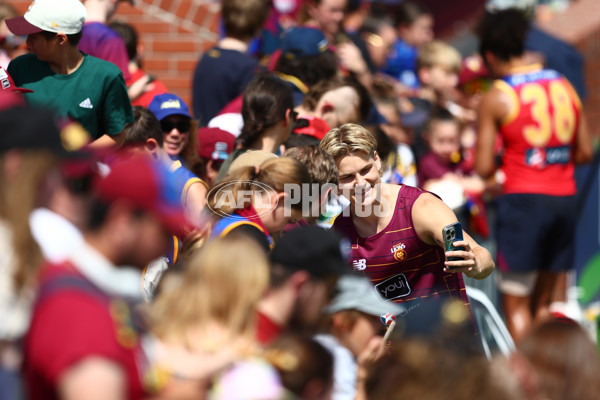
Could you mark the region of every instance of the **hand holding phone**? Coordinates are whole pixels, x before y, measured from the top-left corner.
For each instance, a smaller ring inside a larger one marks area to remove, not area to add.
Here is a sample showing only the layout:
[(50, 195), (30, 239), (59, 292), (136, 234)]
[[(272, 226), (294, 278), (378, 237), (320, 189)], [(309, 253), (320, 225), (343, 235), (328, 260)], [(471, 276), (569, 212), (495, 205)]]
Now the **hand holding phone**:
[[(443, 227), (442, 235), (443, 235), (445, 251), (464, 250), (466, 249), (462, 246), (454, 246), (453, 243), (457, 241), (463, 241), (463, 233), (462, 226), (459, 222)], [(448, 261), (457, 261), (464, 259), (460, 257), (448, 257)]]

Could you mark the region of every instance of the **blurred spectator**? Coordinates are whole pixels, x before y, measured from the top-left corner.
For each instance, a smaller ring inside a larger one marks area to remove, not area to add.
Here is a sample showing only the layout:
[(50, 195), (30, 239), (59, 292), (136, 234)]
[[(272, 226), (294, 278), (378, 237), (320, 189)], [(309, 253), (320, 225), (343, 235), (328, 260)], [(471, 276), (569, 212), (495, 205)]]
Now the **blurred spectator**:
[[(337, 207), (336, 195), (331, 190), (336, 188), (338, 183), (337, 168), (333, 159), (330, 155), (316, 145), (310, 146), (295, 147), (287, 149), (283, 156), (293, 158), (305, 165), (312, 179), (313, 187), (312, 196), (318, 195), (318, 201), (312, 202), (312, 208), (303, 211), (302, 220), (298, 221), (299, 225), (310, 223), (327, 224), (328, 215), (336, 210), (341, 213), (341, 208)], [(297, 225), (286, 226), (286, 230), (296, 226)]]
[(421, 47), (417, 60), (417, 73), (421, 84), (416, 97), (410, 98), (410, 102), (403, 110), (403, 121), (414, 130), (414, 139), (413, 148), (418, 161), (428, 149), (423, 137), (423, 129), (429, 119), (431, 113), (437, 107), (447, 107), (447, 101), (451, 99), (458, 82), (458, 74), (461, 68), (461, 56), (455, 48), (441, 41), (434, 40)]
[(197, 398), (228, 399), (235, 398), (278, 399), (283, 398), (284, 391), (279, 381), (277, 371), (262, 359), (255, 338), (255, 316), (257, 304), (267, 288), (269, 280), (269, 265), (266, 255), (253, 240), (238, 234), (233, 234), (212, 241), (191, 254), (183, 271), (179, 273), (170, 290), (161, 290), (151, 307), (150, 318), (151, 330), (160, 341), (154, 341), (153, 350), (155, 373), (163, 377), (161, 384), (164, 388), (160, 395), (165, 398)]
[(272, 235), (282, 231), (286, 224), (300, 219), (302, 214), (302, 202), (291, 202), (289, 198), (291, 194), (285, 185), (295, 185), (300, 190), (296, 194), (302, 199), (302, 184), (311, 183), (311, 179), (305, 167), (300, 162), (288, 157), (282, 157), (265, 161), (260, 165), (235, 168), (210, 191), (207, 204), (214, 215), (220, 218), (213, 227), (211, 237), (222, 237), (234, 232), (241, 232), (255, 238), (268, 253), (273, 245)]
[(22, 36), (17, 36), (11, 33), (6, 25), (5, 20), (9, 18), (17, 17), (18, 14), (14, 7), (6, 3), (0, 3), (0, 67), (6, 69), (11, 60), (27, 52), (25, 44), (26, 38)]
[[(107, 25), (107, 23), (115, 13), (121, 0), (83, 0), (87, 13), (82, 29), (82, 36), (78, 46), (81, 51), (92, 56), (108, 61), (116, 65), (121, 71), (126, 82), (131, 78), (128, 66), (128, 56), (124, 41), (117, 32)], [(133, 5), (133, 0), (122, 0), (128, 2)]]
[(108, 175), (96, 179), (93, 184), (94, 199), (89, 211), (89, 219), (84, 230), (85, 243), (60, 263), (44, 265), (40, 279), (40, 288), (25, 346), (25, 376), (31, 399), (64, 398), (86, 398), (90, 392), (103, 398), (115, 397), (137, 399), (143, 396), (142, 378), (146, 372), (143, 365), (137, 364), (142, 358), (140, 330), (133, 305), (141, 300), (140, 281), (141, 271), (148, 263), (166, 251), (172, 234), (179, 234), (186, 222), (177, 196), (166, 179), (167, 174), (148, 158), (135, 157), (125, 160), (118, 159), (111, 163)]
[(385, 300), (374, 289), (369, 280), (361, 276), (349, 276), (342, 276), (336, 286), (336, 294), (326, 309), (328, 316), (328, 325), (326, 333), (317, 335), (316, 339), (328, 349), (334, 356), (334, 377), (333, 400), (351, 400), (365, 398), (365, 382), (369, 371), (375, 362), (385, 355), (385, 345), (383, 338), (386, 331), (386, 325), (379, 319), (383, 315), (400, 315), (406, 311), (404, 307)]
[(417, 338), (400, 341), (392, 345), (390, 356), (383, 358), (369, 371), (366, 383), (366, 392), (368, 400), (399, 400), (409, 398), (424, 400), (436, 400), (442, 398), (450, 400), (473, 400), (483, 398), (494, 400), (521, 400), (520, 392), (511, 390), (505, 380), (498, 379), (494, 369), (482, 355), (475, 355), (454, 350), (451, 341), (439, 343)]
[(199, 178), (181, 164), (180, 160), (172, 160), (164, 147), (165, 135), (157, 118), (151, 111), (137, 105), (134, 109), (134, 123), (127, 125), (124, 131), (126, 137), (124, 146), (145, 152), (157, 161), (169, 168), (177, 192), (185, 209), (187, 217), (196, 227), (200, 227), (202, 210), (206, 202), (206, 196), (209, 186), (206, 182)]
[[(0, 91), (0, 101), (5, 109), (0, 112), (0, 183), (3, 189), (0, 194), (0, 238), (2, 256), (0, 260), (0, 318), (3, 322), (0, 326), (0, 399), (17, 399), (24, 398), (21, 378), (22, 340), (29, 326), (31, 313), (38, 285), (38, 275), (44, 257), (59, 260), (79, 245), (82, 239), (73, 224), (82, 222), (77, 214), (78, 206), (76, 199), (82, 199), (82, 180), (68, 178), (60, 161), (72, 156), (64, 146), (71, 145), (66, 134), (63, 143), (54, 115), (47, 111), (24, 107), (20, 98), (8, 88)], [(38, 245), (40, 219), (53, 215), (51, 235), (55, 235), (50, 249)], [(51, 211), (47, 207), (67, 211), (72, 223)]]
[(524, 43), (530, 24), (521, 10), (509, 9), (492, 13), (486, 13), (479, 24), (480, 52), (491, 75), (498, 79), (483, 99), (479, 111), (478, 137), (475, 169), (480, 176), (487, 178), (496, 173), (495, 144), (497, 135), (501, 135), (504, 145), (501, 168), (506, 178), (503, 187), (503, 195), (497, 199), (496, 231), (499, 286), (508, 328), (515, 340), (519, 341), (536, 320), (543, 320), (548, 314), (559, 276), (573, 267), (574, 235), (576, 220), (576, 183), (574, 177), (574, 164), (589, 162), (592, 157), (592, 146), (580, 100), (568, 81), (557, 71), (542, 68), (541, 64), (530, 64), (524, 54)]
[(278, 371), (284, 386), (300, 400), (330, 400), (333, 383), (333, 361), (331, 353), (315, 340), (306, 336), (295, 334), (288, 334), (281, 337), (267, 347), (265, 357)]
[(535, 376), (539, 382), (542, 393), (548, 400), (564, 400), (573, 399), (588, 400), (595, 399), (600, 390), (600, 382), (598, 378), (600, 374), (600, 361), (597, 348), (584, 329), (575, 322), (567, 319), (551, 319), (536, 326), (518, 343), (517, 351), (527, 359), (530, 365), (529, 373)]
[(164, 83), (155, 77), (148, 74), (142, 69), (143, 65), (143, 46), (138, 39), (138, 34), (133, 25), (121, 22), (113, 21), (108, 26), (120, 35), (125, 44), (128, 57), (128, 70), (130, 74), (130, 78), (126, 80), (129, 96), (133, 106), (139, 106), (148, 107), (154, 97), (159, 94), (167, 93), (168, 91)]
[(482, 194), (484, 189), (484, 182), (479, 176), (475, 175), (473, 169), (466, 169), (462, 162), (460, 136), (460, 123), (447, 109), (437, 108), (431, 115), (424, 132), (424, 138), (430, 150), (422, 156), (418, 165), (419, 186), (440, 196), (448, 206), (457, 212), (465, 203), (468, 196), (478, 196)]
[[(372, 103), (368, 93), (363, 86), (349, 78), (345, 79), (335, 78), (320, 83), (312, 87), (304, 99), (303, 103), (294, 109), (299, 114), (294, 127), (294, 132), (299, 133), (306, 128), (313, 127), (314, 136), (321, 140), (330, 129), (346, 123), (359, 123), (367, 120)], [(305, 118), (309, 123), (304, 122)]]
[(202, 179), (210, 186), (214, 185), (221, 166), (233, 151), (235, 143), (235, 136), (228, 132), (218, 128), (206, 128), (199, 128), (197, 134), (197, 152), (199, 160), (192, 168), (193, 172)]
[(378, 17), (370, 16), (366, 18), (358, 31), (359, 37), (363, 41), (366, 51), (363, 56), (372, 73), (381, 72), (386, 65), (389, 56), (397, 39), (396, 31), (391, 20), (383, 17)]
[(388, 59), (387, 64), (386, 73), (397, 79), (408, 88), (415, 89), (420, 86), (417, 71), (417, 56), (419, 48), (433, 39), (433, 15), (425, 6), (417, 2), (407, 1), (403, 1), (398, 7), (396, 14), (396, 24), (399, 39), (395, 43), (394, 48)]
[(305, 0), (304, 7), (300, 20), (303, 25), (321, 30), (329, 43), (335, 46), (340, 39), (339, 35), (343, 33), (342, 24), (347, 4), (347, 0)]
[(160, 123), (163, 134), (163, 148), (172, 160), (181, 162), (186, 168), (190, 168), (197, 161), (196, 144), (197, 139), (195, 134), (197, 127), (196, 121), (192, 119), (187, 105), (182, 98), (175, 94), (167, 93), (155, 95), (148, 108), (156, 117)]
[(336, 76), (338, 68), (336, 55), (329, 49), (328, 42), (323, 33), (318, 29), (303, 27), (293, 27), (282, 34), (281, 53), (275, 55), (277, 61), (274, 67), (274, 73), (291, 86), (293, 90), (295, 106), (301, 104), (306, 94), (315, 84), (332, 79)]
[[(125, 124), (133, 121), (131, 107), (122, 75), (113, 64), (82, 53), (77, 48), (81, 35), (81, 28), (86, 15), (85, 7), (77, 0), (37, 0), (26, 12), (27, 18), (21, 17), (6, 20), (6, 24), (15, 35), (28, 35), (27, 42), (33, 53), (21, 56), (11, 61), (8, 71), (17, 85), (32, 89), (34, 93), (25, 94), (28, 103), (53, 109), (62, 117), (77, 121), (88, 131), (94, 140), (93, 146), (121, 145), (123, 136), (121, 132)], [(53, 21), (62, 21), (59, 26)]]
[(366, 126), (373, 134), (377, 140), (377, 152), (382, 161), (382, 174), (381, 179), (383, 183), (401, 184), (417, 187), (417, 168), (414, 155), (410, 147), (404, 143), (394, 144), (386, 132), (386, 124)]
[(206, 51), (199, 61), (194, 73), (193, 86), (193, 109), (195, 118), (200, 121), (200, 126), (206, 126), (211, 119), (226, 105), (243, 92), (258, 68), (258, 61), (247, 54), (249, 42), (260, 32), (267, 17), (269, 8), (267, 0), (224, 0), (221, 8), (226, 36), (218, 42), (217, 46)]
[(323, 316), (323, 307), (330, 301), (330, 297), (338, 277), (348, 272), (343, 247), (349, 245), (337, 233), (314, 226), (304, 226), (292, 230), (282, 236), (271, 254), (271, 270), (269, 290), (259, 303), (258, 326), (257, 337), (260, 343), (267, 344), (273, 341), (286, 332), (314, 334)]
[(217, 181), (221, 180), (228, 173), (230, 166), (240, 155), (249, 150), (263, 150), (269, 152), (276, 153), (280, 147), (289, 137), (296, 114), (293, 110), (294, 106), (292, 93), (292, 89), (284, 82), (275, 76), (267, 74), (260, 74), (253, 78), (245, 91), (243, 96), (242, 115), (244, 122), (242, 130), (236, 141), (237, 147), (223, 164), (218, 174)]

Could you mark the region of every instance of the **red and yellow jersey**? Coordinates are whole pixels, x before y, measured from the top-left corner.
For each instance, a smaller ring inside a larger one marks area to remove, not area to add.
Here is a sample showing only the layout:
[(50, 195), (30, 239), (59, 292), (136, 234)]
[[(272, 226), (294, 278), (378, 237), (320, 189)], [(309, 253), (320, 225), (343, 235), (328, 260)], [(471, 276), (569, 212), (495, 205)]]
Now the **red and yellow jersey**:
[(581, 114), (581, 101), (569, 82), (558, 71), (543, 69), (537, 65), (517, 70), (510, 75), (494, 82), (494, 86), (507, 94), (511, 100), (511, 111), (502, 122), (500, 132), (504, 145), (504, 152), (502, 169), (506, 176), (504, 187), (505, 193), (531, 193), (562, 196), (575, 194), (573, 150)]

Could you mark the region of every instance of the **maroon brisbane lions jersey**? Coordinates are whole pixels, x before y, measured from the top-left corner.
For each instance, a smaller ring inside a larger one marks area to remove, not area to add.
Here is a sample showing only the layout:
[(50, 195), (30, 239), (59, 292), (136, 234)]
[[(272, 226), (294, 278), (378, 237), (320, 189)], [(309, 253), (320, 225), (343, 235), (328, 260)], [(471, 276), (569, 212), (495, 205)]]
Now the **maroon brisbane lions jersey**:
[(418, 237), (412, 223), (412, 208), (415, 201), (420, 195), (428, 192), (414, 187), (403, 185), (400, 189), (392, 219), (389, 224), (383, 231), (366, 238), (359, 237), (350, 216), (339, 215), (334, 224), (334, 229), (345, 235), (351, 242), (351, 258), (353, 268), (368, 277), (382, 297), (398, 303), (404, 303), (408, 310), (417, 306), (423, 301), (433, 299), (449, 299), (462, 301), (465, 306), (470, 307), (464, 284), (462, 274), (443, 272), (445, 257), (442, 247), (427, 244)]

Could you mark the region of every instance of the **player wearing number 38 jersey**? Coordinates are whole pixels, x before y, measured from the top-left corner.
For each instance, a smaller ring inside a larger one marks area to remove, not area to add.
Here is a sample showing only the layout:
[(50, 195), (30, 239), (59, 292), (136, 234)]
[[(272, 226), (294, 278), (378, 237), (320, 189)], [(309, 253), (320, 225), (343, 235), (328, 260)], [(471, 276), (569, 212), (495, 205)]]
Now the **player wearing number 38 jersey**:
[(505, 175), (504, 193), (497, 201), (497, 261), (499, 281), (508, 328), (517, 340), (528, 330), (534, 320), (546, 316), (559, 275), (572, 267), (576, 216), (574, 168), (576, 163), (590, 161), (592, 154), (592, 148), (583, 113), (580, 100), (568, 81), (559, 73), (536, 64), (530, 65), (524, 52), (524, 41), (530, 25), (521, 10), (509, 9), (486, 14), (480, 24), (480, 52), (491, 74), (497, 79), (480, 105), (477, 149), (475, 165), (477, 172), (484, 177), (490, 177), (495, 171), (494, 142), (497, 134), (501, 135), (504, 146), (501, 168)]

